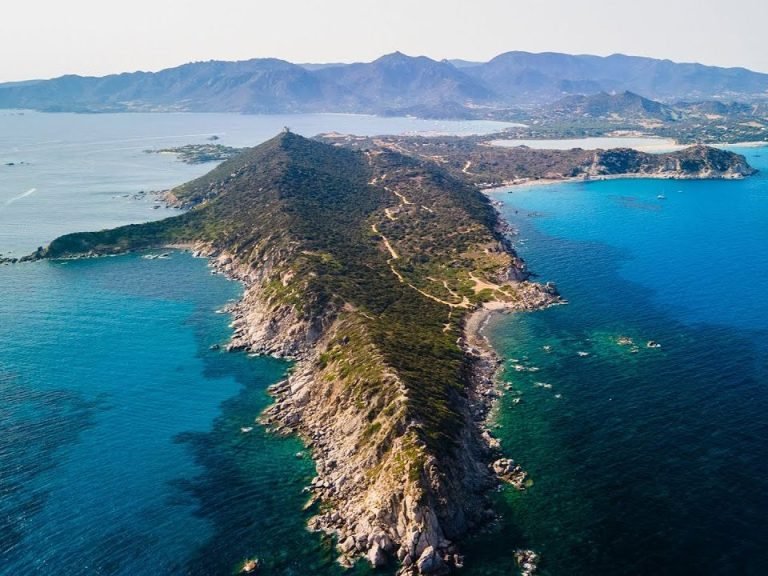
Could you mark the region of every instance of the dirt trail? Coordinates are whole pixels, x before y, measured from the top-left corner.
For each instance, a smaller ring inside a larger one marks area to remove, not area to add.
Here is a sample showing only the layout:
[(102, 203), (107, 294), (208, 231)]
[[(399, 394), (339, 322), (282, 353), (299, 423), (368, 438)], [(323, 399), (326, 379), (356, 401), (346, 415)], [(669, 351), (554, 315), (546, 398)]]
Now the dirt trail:
[(371, 227), (373, 232), (381, 237), (383, 241), (393, 260), (399, 259), (400, 257), (394, 249), (387, 238), (382, 234), (378, 231), (376, 224), (372, 224)]

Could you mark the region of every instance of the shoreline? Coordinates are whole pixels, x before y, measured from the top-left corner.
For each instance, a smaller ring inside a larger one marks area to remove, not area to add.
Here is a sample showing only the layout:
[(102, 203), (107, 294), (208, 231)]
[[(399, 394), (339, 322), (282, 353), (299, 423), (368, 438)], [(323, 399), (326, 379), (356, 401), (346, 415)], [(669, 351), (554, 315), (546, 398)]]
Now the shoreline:
[[(634, 145), (616, 146), (614, 148), (624, 147), (643, 152), (655, 153), (677, 151), (697, 144), (695, 143), (681, 143), (675, 139), (659, 136), (637, 135), (639, 136), (590, 136), (578, 138), (537, 138), (497, 139), (486, 142), (493, 147), (512, 148), (519, 146), (527, 146), (526, 142), (541, 142), (545, 143), (552, 142), (586, 142), (592, 140), (613, 140), (634, 139), (645, 140)], [(768, 140), (754, 140), (752, 141), (722, 142), (704, 143), (704, 145), (720, 149), (726, 149), (731, 147), (746, 148), (755, 148), (768, 147)], [(555, 148), (528, 146), (530, 148), (538, 150), (566, 150), (570, 148)], [(596, 148), (584, 148), (590, 150)]]
[(665, 174), (621, 173), (623, 174), (613, 174), (589, 177), (580, 176), (559, 178), (545, 178), (520, 181), (521, 180), (503, 182), (501, 185), (482, 189), (483, 194), (495, 194), (505, 192), (510, 192), (515, 189), (564, 184), (582, 183), (586, 184), (594, 182), (629, 179), (648, 180), (668, 180), (672, 181), (689, 180), (741, 180), (746, 177), (741, 175), (708, 177), (704, 176), (672, 176)]
[[(254, 420), (272, 433), (293, 435), (301, 440), (315, 465), (316, 475), (306, 489), (310, 497), (305, 508), (319, 503), (321, 507), (307, 522), (308, 529), (336, 538), (337, 561), (346, 567), (363, 558), (375, 566), (384, 566), (386, 554), (398, 562), (400, 575), (431, 573), (420, 568), (426, 558), (444, 559), (446, 566), (462, 566), (463, 559), (458, 548), (443, 536), (434, 505), (420, 502), (406, 488), (403, 500), (390, 509), (388, 504), (382, 509), (368, 501), (372, 494), (398, 499), (401, 487), (395, 492), (355, 481), (365, 470), (349, 450), (355, 435), (344, 432), (346, 425), (323, 413), (326, 406), (315, 404), (313, 384), (319, 377), (317, 370), (318, 347), (334, 336), (339, 318), (331, 312), (317, 319), (321, 327), (316, 340), (307, 340), (295, 319), (269, 310), (262, 298), (259, 277), (270, 272), (245, 268), (229, 255), (204, 244), (192, 246), (192, 255), (207, 258), (210, 266), (227, 277), (244, 285), (243, 295), (231, 308), (233, 330), (227, 350), (243, 350), (295, 361), (291, 374), (267, 388), (274, 401)], [(563, 303), (553, 284), (539, 284), (527, 281), (524, 263), (506, 241), (505, 246), (513, 258), (512, 267), (500, 273), (510, 276), (519, 296), (515, 302), (491, 301), (465, 313), (458, 344), (468, 368), (466, 381), (467, 399), (463, 414), (465, 430), (455, 465), (486, 480), (470, 483), (459, 496), (485, 503), (477, 512), (487, 511), (487, 498), (491, 491), (504, 482), (524, 491), (527, 473), (501, 452), (500, 442), (491, 435), (488, 417), (501, 392), (497, 378), (502, 359), (482, 332), (494, 314), (537, 310)], [(375, 519), (388, 510), (385, 522), (362, 520), (361, 514)], [(506, 230), (506, 222), (497, 211), (498, 230)], [(493, 518), (489, 516), (479, 521), (481, 525)]]
[[(306, 507), (322, 503), (307, 524), (309, 529), (336, 538), (339, 563), (350, 566), (359, 559), (365, 559), (374, 566), (383, 566), (389, 557), (398, 562), (402, 575), (435, 573), (427, 566), (460, 567), (464, 563), (458, 547), (445, 537), (439, 501), (445, 495), (449, 507), (464, 498), (466, 511), (478, 519), (455, 536), (458, 542), (475, 528), (493, 519), (487, 504), (490, 491), (505, 481), (522, 490), (525, 472), (500, 453), (500, 443), (491, 436), (486, 419), (500, 392), (495, 376), (502, 361), (482, 332), (493, 313), (534, 310), (561, 303), (553, 286), (528, 282), (524, 264), (508, 242), (501, 242), (512, 257), (511, 265), (498, 273), (514, 285), (519, 296), (514, 302), (490, 301), (464, 313), (460, 330), (459, 346), (468, 368), (465, 383), (468, 397), (459, 409), (465, 428), (455, 455), (441, 464), (460, 470), (459, 477), (472, 477), (462, 487), (433, 485), (440, 477), (429, 474), (424, 487), (429, 500), (422, 501), (416, 489), (394, 485), (379, 486), (366, 480), (366, 455), (354, 453), (356, 434), (345, 430), (358, 414), (339, 420), (340, 413), (325, 413), (328, 405), (315, 396), (318, 351), (336, 334), (343, 310), (327, 310), (306, 322), (287, 309), (273, 309), (263, 295), (262, 281), (272, 273), (269, 265), (251, 268), (227, 252), (204, 242), (170, 242), (137, 250), (120, 252), (137, 254), (160, 250), (180, 250), (205, 259), (212, 270), (244, 285), (239, 300), (226, 308), (232, 319), (227, 350), (241, 350), (295, 361), (294, 367), (287, 377), (267, 388), (275, 401), (253, 419), (273, 434), (292, 434), (302, 441), (315, 464), (316, 476), (305, 489), (310, 497)], [(498, 231), (506, 236), (507, 222), (496, 212)], [(436, 470), (439, 461), (435, 458), (424, 470)], [(87, 254), (87, 258), (118, 254)]]
[(498, 384), (496, 377), (503, 359), (483, 332), (491, 320), (495, 315), (539, 311), (555, 306), (567, 304), (551, 284), (543, 285), (525, 281), (518, 284), (528, 286), (527, 290), (538, 293), (540, 299), (534, 303), (518, 304), (499, 301), (491, 301), (472, 311), (468, 312), (463, 321), (462, 340), (462, 349), (466, 357), (473, 362), (473, 389), (469, 391), (475, 396), (473, 404), (477, 405), (483, 417), (479, 422), (480, 429), (490, 448), (494, 450), (498, 448), (498, 441), (488, 440), (489, 432), (487, 417), (494, 403), (501, 395), (498, 391)]
[[(232, 319), (228, 350), (245, 350), (295, 361), (294, 370), (284, 379), (271, 385), (268, 390), (274, 401), (253, 419), (273, 434), (289, 434), (301, 439), (315, 465), (316, 476), (305, 489), (310, 497), (306, 507), (319, 504), (329, 508), (317, 510), (308, 523), (309, 529), (338, 539), (337, 559), (344, 565), (351, 565), (361, 558), (376, 566), (384, 562), (385, 553), (402, 563), (399, 574), (432, 573), (415, 567), (425, 558), (445, 558), (447, 566), (459, 567), (464, 564), (459, 548), (441, 535), (433, 504), (414, 502), (415, 509), (406, 506), (408, 521), (403, 525), (409, 531), (419, 526), (421, 536), (416, 543), (394, 536), (390, 528), (397, 533), (401, 520), (383, 522), (383, 532), (374, 525), (359, 525), (359, 511), (372, 512), (360, 486), (340, 481), (336, 471), (345, 468), (337, 450), (342, 424), (318, 427), (317, 411), (304, 412), (312, 407), (299, 401), (309, 388), (311, 378), (317, 377), (314, 371), (315, 348), (312, 342), (297, 340), (295, 334), (289, 335), (284, 332), (284, 318), (275, 319), (260, 298), (260, 278), (268, 271), (249, 268), (227, 253), (202, 242), (175, 242), (123, 253), (141, 254), (148, 251), (178, 250), (206, 260), (209, 267), (229, 280), (240, 282), (244, 290), (237, 301), (226, 308)], [(467, 437), (478, 438), (477, 446), (472, 441), (459, 449), (458, 467), (471, 466), (484, 471), (488, 484), (475, 484), (465, 494), (467, 498), (486, 500), (492, 490), (505, 480), (520, 490), (526, 473), (516, 466), (514, 476), (498, 468), (498, 462), (511, 462), (500, 453), (500, 443), (490, 435), (487, 417), (500, 392), (496, 376), (502, 360), (482, 332), (493, 314), (537, 309), (559, 303), (551, 287), (520, 280), (513, 283), (519, 287), (521, 296), (517, 302), (491, 301), (465, 313), (462, 319), (460, 347), (469, 367), (466, 385), (469, 398), (464, 419)], [(508, 247), (516, 262), (507, 273), (524, 274), (524, 265)], [(354, 473), (365, 472), (352, 460), (345, 469)], [(112, 254), (91, 254), (87, 258), (116, 255)], [(478, 526), (492, 520), (488, 515)], [(274, 330), (267, 332), (268, 326), (274, 324)], [(498, 215), (500, 227), (505, 221)]]

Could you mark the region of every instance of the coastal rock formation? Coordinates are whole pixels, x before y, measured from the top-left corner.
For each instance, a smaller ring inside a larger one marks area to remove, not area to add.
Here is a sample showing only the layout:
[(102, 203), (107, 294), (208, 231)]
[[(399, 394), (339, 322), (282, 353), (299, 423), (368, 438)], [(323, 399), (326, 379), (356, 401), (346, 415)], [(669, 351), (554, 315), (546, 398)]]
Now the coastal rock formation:
[[(98, 232), (69, 234), (31, 255), (28, 259), (90, 256), (165, 246), (191, 246), (222, 272), (245, 283), (244, 298), (232, 308), (234, 334), (228, 347), (296, 360), (289, 378), (269, 388), (276, 401), (259, 419), (274, 432), (300, 435), (316, 464), (317, 476), (307, 488), (313, 502), (322, 502), (309, 527), (335, 536), (342, 565), (364, 558), (374, 566), (397, 563), (401, 574), (441, 574), (464, 564), (457, 542), (474, 528), (494, 517), (484, 494), (501, 479), (523, 490), (528, 476), (518, 464), (498, 453), (499, 444), (482, 425), (498, 390), (493, 377), (500, 361), (479, 333), (486, 317), (492, 310), (534, 310), (559, 303), (556, 287), (530, 282), (523, 262), (513, 252), (505, 226), (476, 184), (521, 173), (560, 170), (563, 177), (632, 174), (685, 177), (739, 177), (753, 172), (741, 156), (700, 146), (673, 154), (650, 156), (630, 150), (594, 151), (573, 150), (558, 154), (496, 148), (461, 139), (326, 138), (327, 144), (286, 132), (227, 161), (203, 177), (171, 191), (165, 200), (188, 210), (174, 218)], [(537, 555), (522, 550), (517, 561), (526, 574), (536, 572)]]
[(739, 179), (753, 174), (757, 171), (750, 167), (743, 156), (708, 146), (697, 145), (675, 152), (664, 154), (649, 154), (626, 148), (595, 151), (592, 163), (582, 169), (579, 175), (590, 177), (613, 175), (654, 176), (681, 179)]
[(259, 419), (275, 432), (301, 435), (316, 462), (317, 476), (308, 488), (312, 498), (324, 504), (309, 526), (335, 536), (343, 565), (365, 557), (374, 567), (398, 562), (401, 574), (442, 574), (463, 563), (456, 541), (493, 516), (484, 495), (497, 482), (489, 465), (496, 457), (490, 436), (479, 426), (496, 394), (493, 378), (499, 360), (476, 333), (483, 317), (494, 309), (535, 309), (559, 302), (555, 287), (529, 283), (522, 261), (513, 254), (493, 206), (476, 188), (432, 163), (387, 150), (354, 151), (306, 139), (287, 132), (224, 163), (205, 176), (171, 192), (174, 201), (192, 209), (167, 220), (94, 233), (71, 234), (55, 240), (40, 256), (55, 258), (100, 254), (165, 245), (191, 244), (219, 270), (245, 283), (245, 295), (234, 308), (232, 348), (295, 359), (296, 363), (288, 379), (269, 388), (276, 401)]

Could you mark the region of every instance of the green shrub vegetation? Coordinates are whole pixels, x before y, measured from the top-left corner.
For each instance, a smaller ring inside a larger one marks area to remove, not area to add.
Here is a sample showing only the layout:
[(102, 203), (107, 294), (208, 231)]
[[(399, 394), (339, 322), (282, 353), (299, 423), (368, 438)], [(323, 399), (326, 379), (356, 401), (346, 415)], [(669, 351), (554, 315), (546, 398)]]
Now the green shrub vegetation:
[[(290, 133), (285, 133), (224, 163), (206, 175), (173, 191), (179, 202), (191, 208), (181, 215), (161, 221), (97, 232), (70, 234), (53, 241), (44, 256), (54, 258), (135, 250), (177, 243), (203, 242), (213, 250), (227, 251), (242, 263), (257, 268), (268, 263), (273, 271), (262, 286), (263, 294), (272, 304), (293, 306), (309, 316), (346, 305), (355, 311), (347, 342), (331, 345), (317, 359), (324, 379), (349, 382), (350, 392), (364, 407), (375, 395), (392, 397), (385, 387), (382, 365), (397, 376), (407, 390), (406, 414), (388, 405), (390, 417), (416, 423), (422, 441), (433, 451), (451, 450), (463, 423), (458, 404), (465, 391), (463, 354), (457, 343), (460, 318), (470, 307), (453, 308), (425, 296), (415, 288), (451, 303), (465, 297), (473, 304), (494, 296), (488, 289), (476, 295), (469, 274), (488, 279), (510, 262), (507, 255), (491, 249), (500, 242), (494, 230), (495, 214), (487, 199), (473, 187), (431, 163), (390, 152), (365, 153), (306, 139)], [(374, 439), (382, 430), (381, 415), (373, 417), (363, 435)], [(385, 236), (401, 255), (393, 261), (382, 243)], [(405, 205), (392, 191), (396, 189), (411, 202)], [(384, 209), (397, 210), (396, 220), (386, 217)], [(387, 175), (384, 184), (370, 183)], [(406, 280), (401, 282), (390, 266)], [(371, 232), (376, 225), (381, 235)]]

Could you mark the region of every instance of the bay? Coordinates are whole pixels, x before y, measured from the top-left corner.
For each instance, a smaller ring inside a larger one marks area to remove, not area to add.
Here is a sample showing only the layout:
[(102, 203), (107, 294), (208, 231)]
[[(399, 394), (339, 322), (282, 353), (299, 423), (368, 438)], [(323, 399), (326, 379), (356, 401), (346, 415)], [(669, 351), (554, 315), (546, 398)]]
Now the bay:
[[(505, 517), (492, 533), (478, 538), (473, 548), (475, 574), (502, 574), (511, 567), (511, 549), (522, 542), (542, 553), (542, 574), (634, 575), (639, 574), (756, 575), (768, 572), (768, 534), (763, 519), (768, 511), (768, 344), (768, 168), (763, 149), (740, 149), (762, 173), (742, 181), (619, 180), (514, 189), (494, 194), (503, 203), (502, 214), (518, 229), (517, 248), (541, 281), (555, 281), (569, 304), (533, 314), (497, 317), (487, 328), (488, 336), (505, 359), (503, 378), (512, 388), (502, 400), (495, 420), (504, 450), (530, 472), (535, 484), (524, 493), (505, 490), (498, 498)], [(506, 561), (497, 552), (506, 546)]]

